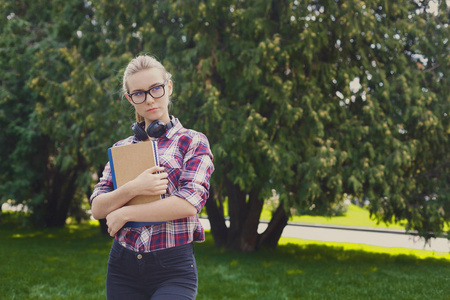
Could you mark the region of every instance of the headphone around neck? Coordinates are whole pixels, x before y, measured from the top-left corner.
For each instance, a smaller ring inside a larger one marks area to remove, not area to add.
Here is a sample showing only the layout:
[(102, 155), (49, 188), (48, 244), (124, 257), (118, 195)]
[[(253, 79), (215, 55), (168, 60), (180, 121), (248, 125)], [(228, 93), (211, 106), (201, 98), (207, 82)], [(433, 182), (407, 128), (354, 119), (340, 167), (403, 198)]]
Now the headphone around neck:
[(132, 125), (132, 129), (135, 134), (137, 139), (143, 141), (147, 140), (149, 136), (153, 138), (158, 138), (164, 135), (165, 131), (171, 129), (174, 125), (174, 123), (173, 116), (170, 116), (170, 120), (171, 121), (166, 124), (159, 120), (154, 121), (148, 126), (146, 130), (144, 130), (145, 122), (145, 121), (140, 122), (136, 122)]

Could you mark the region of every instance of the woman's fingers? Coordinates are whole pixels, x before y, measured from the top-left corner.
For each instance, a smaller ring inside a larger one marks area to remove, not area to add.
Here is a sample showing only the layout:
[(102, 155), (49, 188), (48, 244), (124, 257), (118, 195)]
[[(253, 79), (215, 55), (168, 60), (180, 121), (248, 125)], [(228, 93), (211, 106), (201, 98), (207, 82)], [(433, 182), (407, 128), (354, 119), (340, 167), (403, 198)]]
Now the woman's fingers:
[(159, 172), (163, 172), (164, 170), (164, 168), (159, 166), (154, 166), (146, 170), (147, 171), (151, 173), (152, 174), (158, 173)]
[(160, 180), (166, 180), (168, 178), (168, 174), (166, 172), (162, 172), (154, 175)]
[(146, 170), (138, 176), (135, 180), (136, 192), (140, 195), (159, 195), (166, 194), (168, 186), (169, 181), (168, 180), (168, 173), (165, 172), (163, 167), (153, 166), (155, 167), (150, 168)]

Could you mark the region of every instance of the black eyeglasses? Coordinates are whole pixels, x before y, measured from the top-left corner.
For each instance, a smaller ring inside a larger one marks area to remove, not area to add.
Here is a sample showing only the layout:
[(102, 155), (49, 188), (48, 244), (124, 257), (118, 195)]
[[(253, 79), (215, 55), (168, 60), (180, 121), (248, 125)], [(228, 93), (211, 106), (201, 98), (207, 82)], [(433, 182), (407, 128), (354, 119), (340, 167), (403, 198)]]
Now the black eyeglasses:
[(167, 79), (163, 84), (153, 87), (148, 90), (144, 91), (139, 91), (132, 93), (131, 94), (127, 93), (130, 97), (133, 103), (136, 104), (140, 104), (146, 101), (147, 95), (149, 93), (152, 98), (157, 99), (163, 97), (165, 94), (165, 87), (168, 83), (169, 79)]

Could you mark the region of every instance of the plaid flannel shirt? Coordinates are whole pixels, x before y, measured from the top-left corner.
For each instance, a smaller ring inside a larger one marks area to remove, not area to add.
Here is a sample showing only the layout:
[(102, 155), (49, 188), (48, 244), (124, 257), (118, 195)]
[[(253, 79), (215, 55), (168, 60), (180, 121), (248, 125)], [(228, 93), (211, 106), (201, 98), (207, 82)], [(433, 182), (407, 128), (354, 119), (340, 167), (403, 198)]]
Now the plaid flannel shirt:
[[(209, 180), (214, 170), (213, 159), (208, 140), (204, 134), (184, 128), (177, 118), (175, 121), (175, 126), (168, 130), (165, 135), (157, 139), (159, 162), (168, 174), (168, 187), (166, 197), (174, 195), (184, 199), (189, 202), (200, 212), (209, 196)], [(149, 252), (181, 245), (195, 241), (202, 242), (205, 237), (204, 230), (197, 215), (190, 217), (169, 221), (162, 224), (140, 227), (123, 227), (116, 235), (116, 240), (125, 247), (136, 252)], [(113, 187), (111, 169), (108, 161), (105, 167), (102, 176), (96, 185), (90, 199), (91, 204), (98, 195), (112, 191)], [(117, 142), (113, 147), (141, 142), (131, 135), (126, 139)]]

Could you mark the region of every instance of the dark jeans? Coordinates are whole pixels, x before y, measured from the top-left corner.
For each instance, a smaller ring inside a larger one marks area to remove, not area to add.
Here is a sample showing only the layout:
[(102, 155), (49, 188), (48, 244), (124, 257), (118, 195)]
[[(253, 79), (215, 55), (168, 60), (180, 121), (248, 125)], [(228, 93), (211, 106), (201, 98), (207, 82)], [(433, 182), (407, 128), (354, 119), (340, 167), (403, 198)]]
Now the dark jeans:
[(150, 299), (195, 299), (196, 297), (198, 282), (198, 277), (197, 270), (192, 243), (184, 245), (148, 253), (137, 253), (127, 249), (122, 246), (115, 240), (111, 249), (108, 263), (107, 282), (106, 287), (108, 300), (121, 299), (119, 300)]

